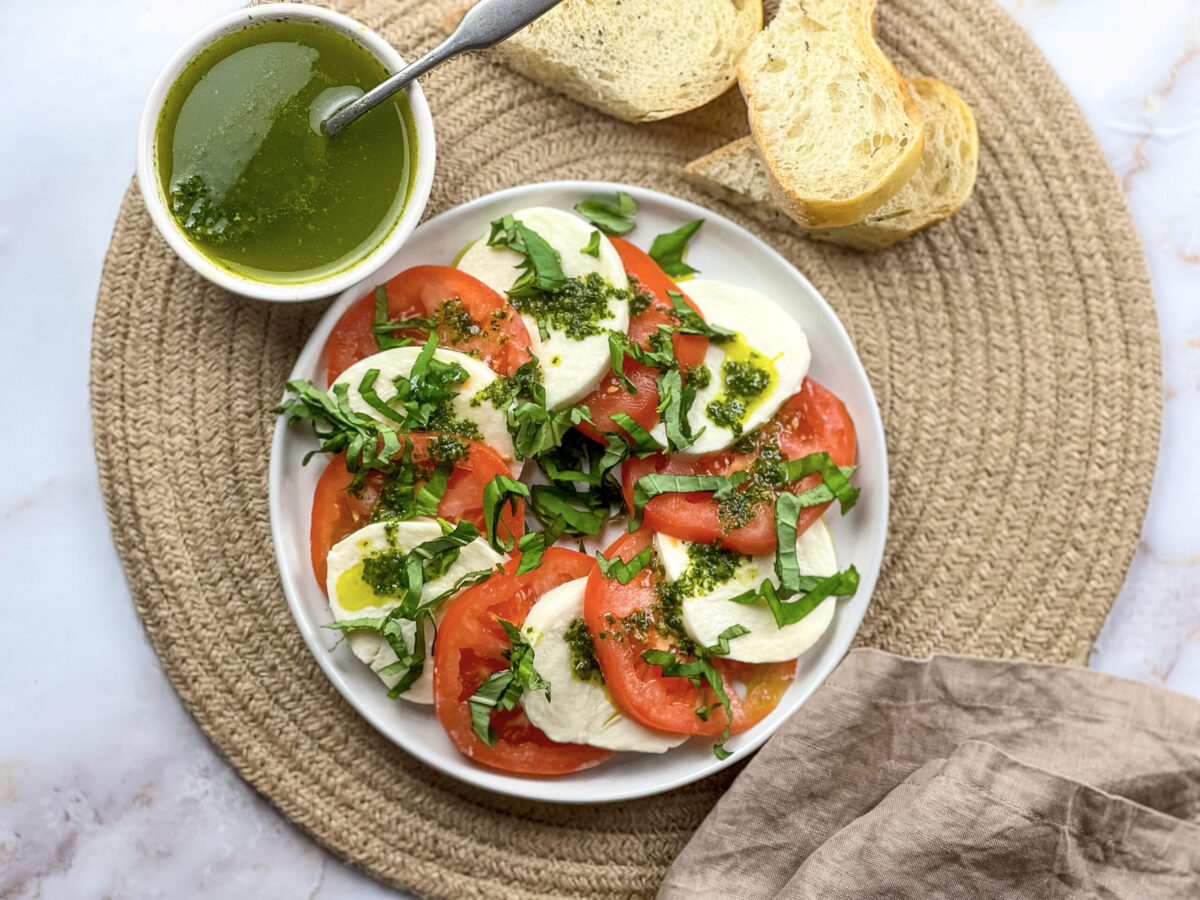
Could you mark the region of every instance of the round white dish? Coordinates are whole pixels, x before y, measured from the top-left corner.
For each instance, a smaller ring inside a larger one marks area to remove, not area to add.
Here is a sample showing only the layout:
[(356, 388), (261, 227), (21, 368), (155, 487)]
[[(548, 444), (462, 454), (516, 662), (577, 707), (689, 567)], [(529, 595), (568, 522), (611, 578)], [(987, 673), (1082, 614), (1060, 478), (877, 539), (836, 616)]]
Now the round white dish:
[(442, 213), (422, 225), (403, 248), (368, 281), (346, 291), (330, 306), (301, 353), (290, 377), (324, 385), (324, 344), (344, 310), (385, 280), (416, 264), (448, 264), (497, 217), (525, 206), (553, 206), (568, 209), (589, 194), (625, 190), (638, 202), (637, 228), (625, 237), (646, 248), (656, 235), (701, 217), (706, 222), (693, 239), (686, 259), (706, 277), (731, 281), (768, 294), (797, 319), (807, 332), (813, 355), (811, 375), (843, 399), (856, 425), (859, 446), (855, 482), (862, 490), (857, 506), (843, 518), (834, 506), (826, 515), (842, 569), (853, 562), (861, 576), (857, 595), (840, 601), (832, 625), (819, 642), (798, 660), (796, 677), (777, 708), (754, 728), (730, 738), (728, 760), (714, 758), (711, 739), (695, 738), (663, 755), (619, 754), (600, 766), (563, 777), (521, 777), (484, 768), (457, 753), (430, 707), (388, 699), (382, 681), (353, 655), (337, 633), (322, 627), (333, 620), (325, 597), (312, 575), (309, 551), (310, 512), (314, 488), (324, 466), (320, 456), (303, 468), (301, 458), (317, 444), (306, 427), (288, 428), (281, 417), (272, 442), (269, 478), (270, 514), (276, 555), (288, 604), (308, 646), (337, 689), (370, 723), (400, 747), (439, 770), (474, 786), (527, 799), (567, 803), (601, 803), (657, 794), (698, 780), (748, 756), (803, 705), (851, 646), (878, 578), (887, 529), (888, 491), (886, 446), (880, 416), (867, 376), (845, 330), (831, 308), (802, 274), (764, 242), (729, 220), (692, 203), (644, 188), (600, 182), (549, 182), (499, 191)]
[(319, 22), (343, 33), (364, 47), (393, 74), (403, 68), (406, 62), (386, 40), (352, 18), (321, 7), (294, 3), (274, 3), (244, 8), (219, 19), (193, 37), (171, 57), (158, 76), (144, 106), (139, 126), (136, 167), (138, 183), (152, 221), (174, 252), (196, 272), (221, 287), (249, 298), (279, 302), (297, 302), (332, 296), (369, 277), (398, 251), (415, 229), (425, 209), (431, 189), (435, 165), (435, 140), (432, 116), (420, 86), (415, 81), (406, 92), (416, 131), (416, 167), (409, 198), (396, 222), (381, 244), (352, 265), (317, 279), (292, 283), (264, 282), (220, 266), (197, 249), (183, 233), (171, 213), (159, 179), (154, 145), (158, 121), (168, 92), (186, 65), (218, 38), (264, 20), (285, 18)]

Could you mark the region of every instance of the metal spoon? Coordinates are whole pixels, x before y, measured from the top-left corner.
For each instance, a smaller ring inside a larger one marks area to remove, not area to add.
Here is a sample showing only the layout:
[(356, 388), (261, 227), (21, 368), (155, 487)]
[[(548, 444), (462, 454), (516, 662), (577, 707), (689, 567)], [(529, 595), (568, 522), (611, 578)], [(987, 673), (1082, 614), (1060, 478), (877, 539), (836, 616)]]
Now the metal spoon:
[(488, 48), (506, 39), (556, 6), (562, 0), (479, 0), (463, 16), (454, 32), (442, 43), (353, 102), (343, 107), (323, 121), (325, 134), (334, 135), (356, 119), (443, 62), (466, 51)]

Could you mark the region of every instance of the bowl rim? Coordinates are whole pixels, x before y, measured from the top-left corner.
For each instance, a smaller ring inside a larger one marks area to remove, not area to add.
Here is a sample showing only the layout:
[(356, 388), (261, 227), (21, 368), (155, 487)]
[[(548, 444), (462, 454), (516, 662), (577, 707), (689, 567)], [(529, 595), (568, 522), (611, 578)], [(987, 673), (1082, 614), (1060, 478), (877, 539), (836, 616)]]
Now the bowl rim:
[[(775, 712), (739, 738), (739, 745), (725, 761), (713, 757), (691, 772), (665, 778), (651, 785), (631, 781), (619, 789), (601, 794), (591, 785), (575, 781), (574, 776), (551, 778), (518, 775), (492, 770), (455, 755), (445, 758), (422, 755), (398, 735), (398, 728), (379, 719), (368, 694), (355, 686), (322, 640), (322, 629), (307, 612), (300, 582), (312, 575), (302, 562), (297, 572), (287, 567), (288, 515), (284, 508), (285, 455), (291, 433), (283, 416), (278, 418), (272, 437), (268, 467), (268, 504), (273, 548), (287, 605), (307, 647), (339, 694), (374, 728), (389, 741), (441, 773), (470, 786), (521, 799), (569, 805), (617, 802), (653, 796), (696, 782), (750, 756), (805, 704), (851, 647), (877, 586), (886, 544), (890, 502), (887, 443), (877, 398), (854, 344), (837, 313), (803, 273), (762, 238), (715, 210), (674, 195), (642, 186), (595, 180), (557, 180), (517, 185), (486, 194), (448, 208), (421, 224), (421, 232), (437, 229), (448, 220), (477, 214), (493, 205), (549, 202), (545, 196), (565, 191), (580, 196), (617, 191), (629, 192), (639, 202), (663, 203), (684, 215), (743, 233), (772, 264), (800, 286), (848, 352), (842, 362), (867, 403), (855, 423), (859, 438), (859, 462), (863, 462), (867, 435), (877, 457), (872, 501), (856, 528), (861, 530), (867, 555), (861, 562), (859, 593), (838, 611), (835, 621), (818, 646), (830, 641), (835, 647), (811, 667), (808, 684), (783, 701)], [(305, 378), (310, 368), (320, 365), (327, 338), (344, 312), (370, 289), (366, 281), (349, 288), (329, 306), (308, 337), (287, 378)], [(839, 621), (851, 633), (843, 640), (833, 635)], [(367, 691), (378, 691), (379, 683), (372, 674)], [(789, 711), (775, 718), (786, 702)], [(561, 793), (552, 786), (566, 784)]]
[(137, 181), (147, 210), (157, 229), (174, 252), (197, 273), (222, 288), (246, 297), (275, 302), (299, 302), (333, 296), (369, 277), (398, 251), (411, 235), (423, 215), (431, 191), (435, 167), (436, 145), (432, 116), (419, 82), (405, 89), (416, 131), (416, 169), (408, 198), (391, 230), (380, 244), (353, 264), (323, 277), (297, 283), (276, 283), (258, 280), (222, 267), (203, 254), (185, 237), (171, 215), (159, 184), (155, 150), (156, 127), (168, 92), (186, 66), (216, 39), (267, 18), (303, 19), (327, 25), (359, 43), (393, 74), (403, 68), (406, 62), (391, 44), (365, 25), (345, 15), (321, 7), (297, 3), (272, 3), (240, 9), (220, 18), (195, 34), (173, 54), (157, 75), (143, 108), (138, 128), (136, 170)]

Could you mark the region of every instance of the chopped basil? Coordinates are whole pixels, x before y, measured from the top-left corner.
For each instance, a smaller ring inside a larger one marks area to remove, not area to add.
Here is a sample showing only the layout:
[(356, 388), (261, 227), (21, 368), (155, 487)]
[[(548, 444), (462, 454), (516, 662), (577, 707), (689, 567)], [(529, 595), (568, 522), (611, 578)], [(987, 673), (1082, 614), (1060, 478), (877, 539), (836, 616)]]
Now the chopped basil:
[(594, 508), (591, 494), (578, 492), (572, 488), (553, 485), (534, 485), (529, 507), (539, 521), (547, 525), (561, 521), (563, 533), (575, 536), (598, 535), (602, 529), (609, 511), (607, 506), (601, 509)]
[(633, 494), (633, 508), (629, 530), (633, 531), (641, 525), (645, 505), (656, 496), (669, 493), (714, 492), (714, 498), (719, 500), (734, 491), (745, 479), (745, 472), (734, 472), (729, 477), (712, 475), (678, 475), (657, 473), (644, 476), (635, 483)]
[(400, 326), (390, 320), (389, 315), (387, 285), (377, 285), (374, 292), (374, 317), (372, 330), (377, 346), (380, 351), (409, 345), (413, 343), (412, 339), (407, 337), (396, 337), (392, 334)]
[(814, 474), (821, 474), (823, 484), (802, 493), (798, 496), (804, 501), (803, 505), (808, 506), (816, 505), (836, 499), (839, 503), (843, 515), (855, 506), (860, 490), (850, 485), (849, 478), (856, 468), (852, 466), (838, 467), (827, 452), (817, 452), (783, 464), (781, 468), (781, 477), (784, 482), (790, 482)]
[[(422, 609), (406, 614), (403, 607), (396, 607), (383, 617), (346, 620), (330, 623), (324, 627), (342, 631), (371, 631), (383, 637), (397, 658), (396, 662), (380, 669), (377, 674), (386, 677), (407, 670), (404, 676), (388, 692), (389, 698), (394, 699), (407, 691), (423, 673), (427, 652), (424, 624), (426, 620), (433, 621), (430, 609)], [(414, 644), (411, 651), (404, 639), (401, 623), (402, 619), (409, 619), (415, 623)]]
[(599, 257), (601, 234), (599, 231), (593, 231), (590, 236), (588, 244), (580, 251), (584, 254), (595, 258)]
[[(444, 575), (458, 558), (459, 548), (479, 536), (477, 529), (464, 521), (453, 527), (443, 520), (438, 520), (444, 533), (441, 537), (424, 542), (405, 554), (395, 550), (388, 550), (365, 557), (363, 579), (379, 593), (398, 598), (399, 604), (382, 617), (354, 619), (331, 623), (325, 627), (341, 631), (370, 630), (382, 636), (398, 658), (396, 662), (379, 670), (378, 674), (386, 677), (407, 669), (406, 675), (389, 690), (389, 697), (394, 698), (407, 691), (422, 673), (427, 654), (424, 625), (433, 622), (433, 614), (444, 601), (469, 585), (478, 583), (490, 576), (491, 570), (467, 573), (448, 590), (424, 602), (422, 596), (426, 582)], [(400, 620), (413, 621), (415, 628), (413, 649), (409, 649), (403, 637)]]
[(567, 280), (562, 270), (558, 252), (538, 234), (509, 214), (491, 223), (491, 230), (487, 242), (489, 246), (504, 246), (522, 255), (524, 259), (518, 267), (523, 272), (509, 289), (509, 296), (521, 296), (534, 291), (557, 291)]
[(671, 451), (679, 451), (691, 446), (700, 435), (706, 430), (706, 426), (693, 434), (689, 414), (696, 395), (696, 386), (692, 383), (684, 384), (679, 367), (675, 365), (657, 377), (660, 401), (657, 408), (665, 428), (668, 447)]
[(737, 331), (709, 323), (700, 316), (685, 300), (683, 294), (677, 291), (668, 290), (668, 296), (672, 304), (672, 312), (679, 324), (672, 330), (679, 333), (704, 336), (717, 343), (723, 342), (736, 337)]
[(492, 711), (513, 709), (525, 691), (545, 691), (548, 701), (551, 695), (551, 683), (541, 676), (534, 667), (534, 649), (518, 628), (508, 621), (501, 619), (499, 621), (511, 643), (511, 649), (506, 652), (510, 667), (496, 672), (483, 681), (468, 701), (474, 733), (489, 747), (495, 746), (497, 735), (490, 723)]
[(546, 526), (543, 530), (530, 532), (522, 536), (517, 543), (517, 549), (521, 556), (521, 561), (516, 571), (516, 575), (522, 575), (539, 567), (545, 553), (555, 542), (560, 537), (565, 526), (565, 520), (558, 519)]
[(661, 449), (650, 433), (625, 412), (617, 412), (612, 415), (612, 421), (628, 435), (630, 451), (639, 457), (643, 457), (657, 452)]
[[(711, 663), (709, 657), (727, 655), (729, 651), (729, 640), (750, 632), (742, 625), (734, 625), (722, 632), (716, 644), (711, 647), (695, 649), (695, 659), (682, 663), (672, 651), (648, 649), (641, 653), (642, 659), (651, 665), (660, 666), (663, 677), (685, 677), (698, 689), (705, 681), (713, 692), (726, 714), (726, 726), (714, 747), (714, 755), (719, 759), (726, 759), (730, 754), (723, 746), (730, 736), (733, 716), (730, 701), (720, 674)], [(700, 707), (696, 713), (703, 721), (708, 719), (712, 707)]]
[(827, 577), (806, 576), (801, 573), (796, 552), (797, 520), (801, 510), (814, 504), (806, 501), (803, 495), (784, 493), (777, 498), (774, 519), (777, 542), (775, 573), (779, 583), (778, 589), (770, 580), (765, 580), (757, 590), (753, 589), (730, 599), (734, 602), (748, 604), (765, 600), (780, 628), (800, 621), (830, 596), (850, 596), (856, 592), (859, 580), (856, 568), (852, 565), (846, 570)]
[(412, 463), (413, 445), (411, 440), (404, 438), (402, 451), (384, 474), (383, 482), (369, 516), (371, 522), (392, 521), (405, 521), (417, 516), (436, 516), (438, 506), (447, 489), (449, 477), (457, 462), (467, 454), (467, 446), (459, 439), (450, 435), (441, 435), (430, 439), (431, 456), (437, 461), (432, 474), (425, 483), (418, 483), (416, 476), (417, 467)]
[(574, 206), (575, 210), (607, 234), (612, 235), (624, 235), (636, 227), (632, 217), (637, 214), (637, 204), (631, 196), (624, 192), (618, 192), (614, 195), (610, 194), (592, 195)]
[(681, 227), (674, 231), (656, 236), (648, 253), (666, 274), (674, 278), (678, 278), (693, 274), (698, 271), (683, 262), (683, 255), (690, 239), (703, 224), (703, 220), (696, 220)]
[[(508, 476), (501, 474), (495, 476), (485, 487), (483, 493), (483, 513), (487, 538), (490, 546), (495, 550), (502, 553), (509, 552), (513, 549), (516, 539), (515, 534), (502, 522), (503, 508), (507, 505), (513, 514), (518, 513), (521, 499), (530, 500), (530, 490), (526, 485)], [(501, 535), (501, 525), (507, 534)]]
[(609, 579), (615, 579), (623, 585), (627, 584), (651, 563), (653, 556), (653, 551), (652, 547), (646, 547), (627, 562), (623, 561), (619, 557), (607, 558), (598, 552), (595, 554), (598, 565), (603, 576)]
[(580, 405), (561, 410), (549, 411), (544, 405), (529, 401), (516, 406), (508, 415), (508, 428), (513, 439), (515, 453), (519, 459), (528, 459), (559, 446), (568, 432), (575, 426), (585, 421), (590, 422), (590, 411), (584, 406)]
[(320, 443), (319, 448), (306, 454), (303, 461), (305, 465), (318, 452), (332, 453), (345, 452), (347, 468), (355, 476), (351, 485), (352, 490), (361, 490), (369, 470), (387, 470), (401, 448), (399, 438), (393, 431), (372, 418), (351, 409), (348, 399), (348, 385), (342, 383), (334, 385), (331, 393), (318, 390), (307, 380), (287, 381), (287, 389), (296, 395), (285, 400), (273, 413), (289, 415), (289, 426), (303, 420), (309, 420)]

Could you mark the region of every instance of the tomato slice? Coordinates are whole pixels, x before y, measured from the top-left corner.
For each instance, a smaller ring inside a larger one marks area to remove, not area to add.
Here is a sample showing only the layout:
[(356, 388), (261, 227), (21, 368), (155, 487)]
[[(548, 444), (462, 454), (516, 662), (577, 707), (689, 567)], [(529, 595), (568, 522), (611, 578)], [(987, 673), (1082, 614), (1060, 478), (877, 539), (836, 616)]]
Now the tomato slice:
[[(372, 471), (361, 494), (354, 494), (347, 491), (354, 476), (346, 469), (344, 453), (331, 458), (315, 488), (310, 527), (310, 543), (313, 571), (321, 590), (326, 590), (327, 556), (333, 545), (368, 523), (385, 484), (385, 475)], [(448, 478), (447, 488), (437, 507), (438, 515), (450, 522), (469, 521), (483, 533), (485, 528), (482, 500), (483, 490), (497, 474), (511, 475), (510, 468), (492, 448), (479, 442), (462, 440), (467, 450), (456, 462)], [(425, 433), (411, 433), (404, 436), (413, 444), (412, 461), (417, 470), (417, 482), (428, 480), (437, 464), (430, 447), (437, 435)], [(518, 537), (524, 534), (524, 517), (521, 505), (514, 513), (506, 504), (501, 521)]]
[[(690, 458), (661, 454), (627, 460), (622, 467), (623, 490), (628, 507), (632, 510), (633, 488), (638, 479), (651, 473), (728, 475), (732, 472), (750, 468), (765, 446), (777, 443), (784, 459), (793, 460), (818, 451), (827, 451), (838, 466), (852, 465), (856, 451), (855, 427), (843, 403), (831, 392), (807, 377), (800, 391), (786, 401), (775, 416), (759, 432), (755, 447), (749, 452), (739, 453), (729, 450)], [(748, 523), (727, 531), (719, 516), (719, 506), (710, 493), (661, 494), (646, 504), (644, 523), (648, 528), (684, 540), (705, 543), (721, 542), (728, 549), (751, 555), (773, 553), (776, 549), (773, 498), (756, 503)], [(797, 522), (801, 533), (821, 516), (828, 504), (803, 509)], [(820, 475), (813, 475), (787, 486), (790, 491), (798, 493), (820, 484)]]
[[(606, 376), (595, 391), (580, 402), (589, 408), (595, 428), (583, 423), (578, 428), (590, 438), (603, 442), (600, 431), (622, 431), (611, 419), (616, 412), (626, 412), (647, 431), (659, 422), (659, 416), (656, 411), (659, 401), (655, 370), (627, 358), (622, 369), (637, 389), (635, 394), (630, 394), (612, 373)], [(676, 325), (668, 291), (683, 292), (647, 253), (621, 238), (609, 238), (620, 256), (627, 272), (653, 299), (643, 312), (631, 319), (627, 332), (630, 340), (647, 349), (650, 336), (657, 332), (659, 325)], [(709, 340), (701, 335), (673, 335), (674, 354), (684, 367), (703, 363)], [(685, 296), (685, 301), (699, 313), (694, 304)]]
[[(597, 566), (590, 574), (585, 595), (585, 621), (595, 640), (596, 655), (611, 697), (622, 712), (646, 727), (675, 733), (717, 736), (724, 732), (728, 719), (708, 684), (696, 688), (686, 677), (663, 677), (661, 668), (643, 661), (640, 654), (647, 649), (672, 649), (675, 643), (666, 625), (656, 586), (660, 576), (652, 567), (645, 568), (626, 585), (604, 577)], [(733, 714), (731, 728), (733, 734), (750, 728), (774, 709), (795, 675), (795, 661), (754, 665), (716, 658), (712, 664), (722, 676)], [(651, 544), (653, 533), (645, 527), (634, 533), (621, 536), (604, 554), (628, 561)], [(706, 721), (697, 715), (697, 708), (713, 707)], [(744, 694), (736, 690), (735, 681), (745, 686)]]
[[(388, 314), (391, 320), (436, 317), (441, 321), (436, 329), (440, 346), (475, 354), (501, 376), (511, 376), (520, 365), (531, 359), (529, 334), (522, 320), (505, 298), (469, 274), (448, 266), (425, 265), (409, 268), (387, 282)], [(372, 292), (354, 304), (337, 323), (326, 346), (328, 383), (332, 383), (349, 366), (377, 352), (378, 348), (373, 331), (375, 298)], [(428, 330), (414, 328), (398, 330), (393, 336), (406, 336), (422, 343), (429, 335)]]
[(488, 676), (510, 666), (503, 653), (511, 646), (499, 622), (501, 618), (519, 627), (538, 598), (553, 588), (587, 574), (596, 565), (593, 557), (563, 548), (549, 548), (537, 570), (517, 576), (518, 557), (505, 564), (504, 573), (491, 576), (487, 581), (468, 590), (452, 603), (440, 625), (434, 648), (434, 697), (436, 714), (457, 749), (472, 760), (500, 770), (525, 774), (550, 775), (567, 774), (599, 764), (613, 755), (610, 751), (585, 745), (554, 742), (530, 722), (519, 704), (511, 710), (492, 712), (491, 723), (497, 734), (496, 746), (490, 747), (474, 732), (468, 700)]

